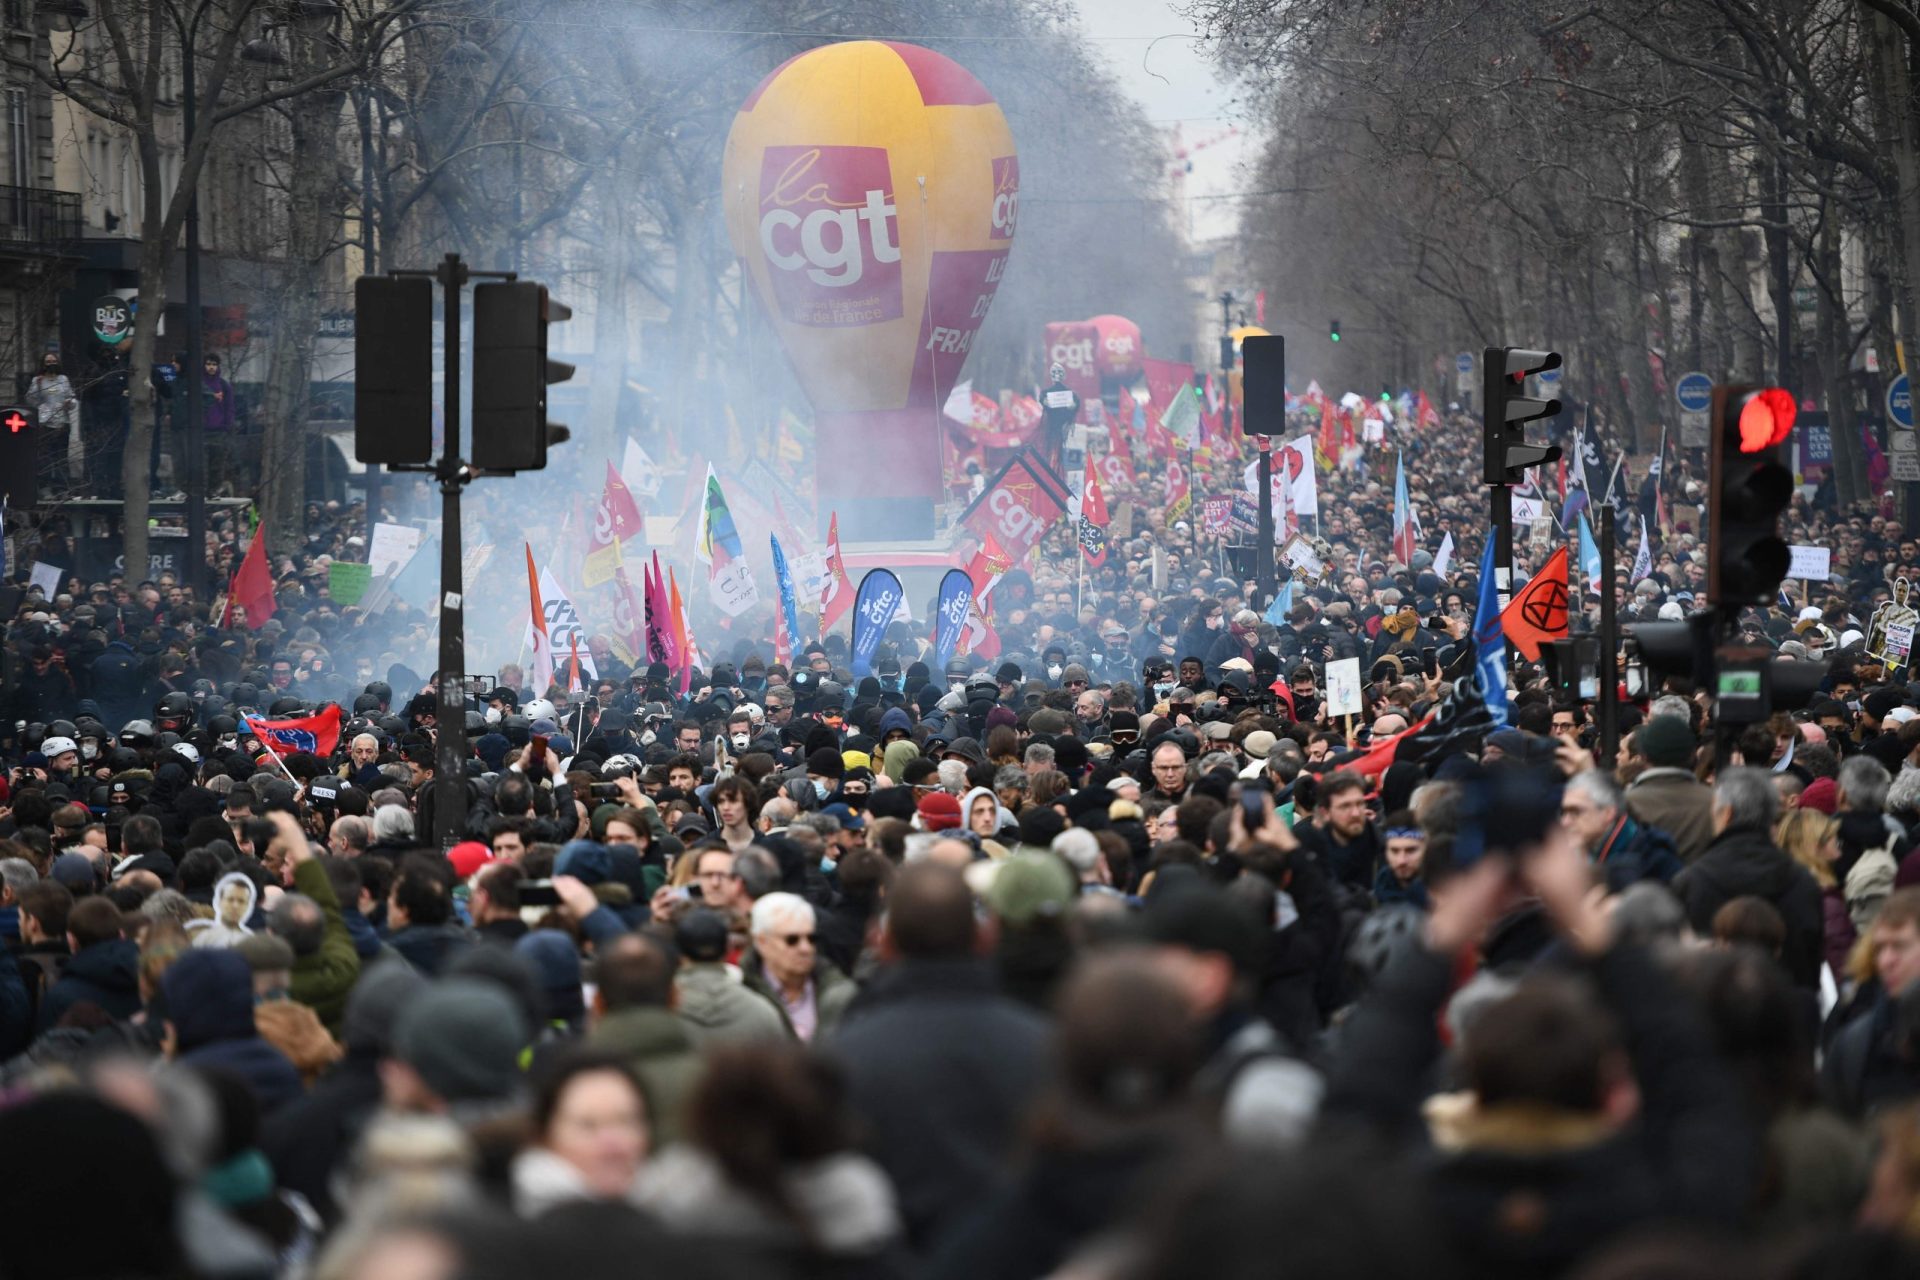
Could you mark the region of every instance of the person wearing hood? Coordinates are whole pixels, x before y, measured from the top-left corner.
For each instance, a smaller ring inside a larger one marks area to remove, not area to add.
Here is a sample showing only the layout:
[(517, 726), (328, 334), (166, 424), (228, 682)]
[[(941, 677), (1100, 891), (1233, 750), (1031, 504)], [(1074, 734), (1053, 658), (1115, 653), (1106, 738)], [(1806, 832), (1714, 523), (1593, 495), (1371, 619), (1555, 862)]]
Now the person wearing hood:
[(1750, 766), (1723, 771), (1712, 792), (1713, 839), (1697, 860), (1672, 881), (1672, 888), (1686, 908), (1689, 924), (1701, 937), (1711, 937), (1714, 913), (1733, 898), (1748, 896), (1763, 898), (1779, 912), (1788, 929), (1780, 958), (1797, 986), (1815, 987), (1822, 958), (1823, 912), (1820, 887), (1813, 877), (1775, 844), (1771, 834), (1779, 811), (1779, 798), (1768, 772)]
[(885, 747), (883, 771), (896, 784), (902, 783), (907, 764), (921, 755), (919, 747), (909, 739), (891, 742)]
[(245, 1083), (264, 1114), (269, 1114), (303, 1095), (303, 1085), (295, 1067), (282, 1052), (259, 1035), (255, 1024), (252, 971), (246, 959), (233, 950), (196, 948), (181, 956), (163, 975), (159, 986), (165, 1009), (166, 1041), (170, 1058), (197, 1067), (229, 1071)]
[(973, 788), (965, 793), (961, 801), (961, 815), (966, 828), (983, 841), (1000, 841), (1002, 830), (1017, 829), (1019, 820), (1000, 801), (996, 793), (990, 788), (982, 786)]
[(68, 1011), (89, 1003), (116, 1021), (130, 1018), (141, 1009), (138, 945), (121, 936), (121, 913), (104, 897), (87, 897), (74, 904), (66, 918), (66, 936), (71, 953), (60, 975), (40, 999), (37, 1026), (43, 1032), (58, 1025)]

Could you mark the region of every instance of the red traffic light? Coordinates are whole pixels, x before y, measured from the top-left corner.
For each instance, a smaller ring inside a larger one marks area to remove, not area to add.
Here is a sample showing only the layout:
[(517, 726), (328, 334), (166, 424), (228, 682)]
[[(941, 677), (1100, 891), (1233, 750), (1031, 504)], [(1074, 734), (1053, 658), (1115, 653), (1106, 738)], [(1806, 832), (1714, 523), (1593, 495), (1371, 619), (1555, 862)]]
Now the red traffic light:
[(19, 409), (7, 410), (4, 417), (0, 417), (0, 425), (4, 425), (10, 435), (16, 435), (31, 425), (26, 415)]
[(1738, 426), (1740, 453), (1754, 453), (1781, 444), (1790, 434), (1796, 418), (1797, 409), (1792, 393), (1780, 388), (1764, 388), (1752, 394), (1741, 408)]

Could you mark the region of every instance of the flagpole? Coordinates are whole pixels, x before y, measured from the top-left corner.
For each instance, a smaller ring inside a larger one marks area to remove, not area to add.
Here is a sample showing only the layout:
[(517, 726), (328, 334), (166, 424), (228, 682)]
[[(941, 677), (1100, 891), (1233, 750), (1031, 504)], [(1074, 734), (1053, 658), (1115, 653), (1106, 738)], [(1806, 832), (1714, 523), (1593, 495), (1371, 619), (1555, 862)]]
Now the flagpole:
[(1606, 506), (1600, 512), (1601, 597), (1598, 720), (1601, 768), (1610, 768), (1617, 754), (1618, 736), (1618, 643), (1617, 602), (1613, 579), (1615, 564), (1615, 520), (1613, 508)]

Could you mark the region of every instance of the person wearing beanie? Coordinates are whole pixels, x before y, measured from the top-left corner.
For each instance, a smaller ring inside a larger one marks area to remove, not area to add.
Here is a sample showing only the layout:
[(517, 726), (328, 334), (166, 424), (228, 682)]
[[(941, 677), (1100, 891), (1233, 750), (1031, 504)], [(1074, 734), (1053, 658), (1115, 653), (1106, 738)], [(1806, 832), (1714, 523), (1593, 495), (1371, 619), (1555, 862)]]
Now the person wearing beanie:
[(962, 819), (958, 797), (946, 791), (933, 791), (919, 798), (916, 804), (917, 824), (922, 830), (933, 832), (947, 831), (962, 826)]
[(380, 1107), (383, 1093), (379, 1065), (391, 1048), (393, 1030), (406, 1003), (426, 990), (429, 982), (403, 960), (392, 959), (373, 964), (362, 973), (347, 1002), (343, 1026), (344, 1056), (304, 1095), (265, 1120), (259, 1145), (273, 1166), (279, 1187), (303, 1194), (329, 1226), (338, 1224), (339, 1210), (333, 1198), (335, 1171), (343, 1164), (362, 1130)]
[(518, 1004), (496, 982), (470, 976), (451, 976), (429, 983), (424, 991), (404, 1004), (394, 1027), (391, 1048), (381, 1068), (384, 1105), (395, 1112), (436, 1114), (463, 1107), (488, 1108), (512, 1101), (521, 1091), (520, 1055), (530, 1042), (531, 1030)]
[(1831, 817), (1838, 807), (1837, 783), (1831, 778), (1816, 778), (1805, 786), (1799, 797), (1798, 807), (1813, 810)]
[(1693, 776), (1692, 767), (1697, 740), (1688, 722), (1674, 715), (1654, 715), (1629, 738), (1629, 761), (1645, 765), (1625, 791), (1628, 812), (1637, 824), (1659, 830), (1671, 838), (1682, 861), (1692, 863), (1713, 839), (1712, 790)]
[(169, 1057), (192, 1066), (228, 1071), (245, 1083), (265, 1116), (303, 1095), (304, 1085), (291, 1060), (259, 1034), (255, 1019), (253, 972), (246, 960), (235, 950), (195, 948), (180, 956), (159, 980)]

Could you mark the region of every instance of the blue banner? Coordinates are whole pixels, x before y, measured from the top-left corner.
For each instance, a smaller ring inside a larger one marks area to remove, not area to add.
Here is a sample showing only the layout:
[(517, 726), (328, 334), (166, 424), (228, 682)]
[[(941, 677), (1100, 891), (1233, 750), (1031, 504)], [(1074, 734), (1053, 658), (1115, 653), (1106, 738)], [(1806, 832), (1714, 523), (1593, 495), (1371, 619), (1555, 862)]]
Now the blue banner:
[(938, 595), (935, 620), (933, 667), (943, 674), (947, 664), (954, 656), (960, 639), (965, 631), (973, 597), (972, 580), (965, 571), (956, 568), (948, 571), (942, 580)]
[(777, 536), (771, 534), (771, 553), (779, 599), (779, 606), (785, 621), (790, 644), (794, 643), (800, 635), (797, 618), (797, 606), (794, 582)]
[(1509, 721), (1507, 692), (1506, 649), (1495, 579), (1495, 540), (1490, 534), (1483, 559), (1474, 628), (1477, 657), (1475, 677), (1495, 727), (1504, 727)]
[(857, 680), (871, 674), (873, 656), (904, 599), (903, 587), (896, 575), (886, 569), (875, 569), (868, 572), (862, 580), (856, 595), (852, 633), (852, 650), (851, 673)]

